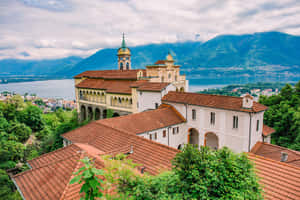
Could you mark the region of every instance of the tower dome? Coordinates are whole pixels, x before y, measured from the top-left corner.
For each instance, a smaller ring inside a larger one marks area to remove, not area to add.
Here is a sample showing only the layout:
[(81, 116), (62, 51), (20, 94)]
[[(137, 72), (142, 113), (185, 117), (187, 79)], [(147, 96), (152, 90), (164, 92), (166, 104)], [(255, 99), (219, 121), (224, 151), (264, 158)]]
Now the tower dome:
[(173, 57), (170, 53), (169, 51), (167, 57), (166, 55), (166, 60), (172, 62), (174, 61)]
[(121, 46), (118, 50), (117, 56), (118, 54), (118, 56), (121, 55), (129, 55), (130, 57), (131, 53), (130, 50), (126, 45), (125, 41), (124, 32), (123, 34), (122, 45)]
[(123, 38), (121, 47), (119, 48), (117, 53), (118, 59), (118, 66), (119, 70), (130, 70), (131, 68), (131, 54), (130, 49), (126, 46), (124, 34), (123, 32)]

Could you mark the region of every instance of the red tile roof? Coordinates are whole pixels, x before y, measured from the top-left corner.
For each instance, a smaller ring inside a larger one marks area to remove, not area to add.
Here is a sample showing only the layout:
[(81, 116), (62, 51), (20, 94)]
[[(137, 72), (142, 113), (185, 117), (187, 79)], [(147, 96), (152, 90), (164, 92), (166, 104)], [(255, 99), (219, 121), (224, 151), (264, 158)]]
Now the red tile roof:
[(284, 152), (288, 154), (288, 159), (285, 163), (296, 166), (300, 167), (300, 152), (289, 149), (279, 146), (267, 143), (259, 142), (257, 142), (253, 148), (251, 150), (252, 153), (268, 158), (278, 161), (282, 160), (281, 159), (281, 152)]
[(107, 93), (112, 93), (127, 94), (131, 94), (131, 85), (135, 83), (136, 81), (115, 80), (111, 80), (95, 79), (85, 79), (76, 85), (77, 88), (81, 88), (98, 89), (106, 90)]
[(267, 136), (275, 132), (276, 131), (272, 128), (266, 125), (263, 125), (263, 131), (262, 132), (264, 136)]
[(248, 153), (248, 158), (254, 162), (255, 169), (257, 174), (260, 178), (260, 184), (262, 185), (264, 192), (264, 199), (269, 200), (287, 199), (296, 200), (300, 199), (300, 168), (284, 163), (276, 161), (271, 159), (256, 155), (252, 153)]
[(159, 92), (166, 88), (170, 83), (166, 83), (152, 82), (146, 82), (144, 83), (139, 85), (137, 89), (137, 90), (142, 91), (155, 91)]
[(114, 80), (94, 79), (85, 79), (76, 85), (75, 87), (80, 88), (97, 89), (104, 90), (108, 93), (130, 94), (131, 94), (131, 88), (135, 86), (138, 90), (145, 91), (153, 91), (158, 92), (162, 90), (167, 87), (170, 83), (149, 82), (145, 80), (132, 81), (128, 80)]
[(187, 120), (174, 108), (171, 106), (164, 106), (159, 109), (148, 111), (138, 113), (129, 115), (112, 118), (100, 120), (99, 119), (96, 123), (105, 125), (121, 131), (125, 131), (133, 134), (137, 134), (144, 133), (149, 131), (154, 130), (173, 125), (183, 123)]
[(217, 108), (231, 110), (245, 112), (258, 112), (263, 111), (267, 109), (267, 107), (254, 101), (252, 109), (247, 109), (242, 107), (242, 103), (243, 101), (241, 97), (237, 97), (218, 95), (203, 94), (197, 93), (181, 92), (177, 92), (171, 91), (161, 99), (164, 102), (185, 103), (193, 105), (197, 105), (201, 106)]
[(123, 153), (131, 147), (133, 148), (134, 153), (130, 154), (128, 158), (132, 159), (135, 163), (139, 163), (146, 167), (145, 171), (147, 171), (152, 174), (158, 173), (160, 169), (165, 168), (171, 169), (171, 161), (178, 151), (178, 150), (161, 144), (144, 138), (131, 133), (125, 131), (121, 131), (103, 124), (95, 121), (88, 124), (82, 127), (69, 132), (62, 135), (62, 137), (74, 143), (86, 143), (98, 149), (106, 154), (111, 153), (113, 154), (119, 151)]
[(164, 60), (159, 60), (154, 63), (156, 64), (165, 64), (166, 61)]
[(73, 77), (76, 78), (80, 78), (84, 77), (93, 78), (112, 79), (118, 79), (133, 80), (137, 80), (137, 74), (140, 70), (141, 71), (143, 72), (143, 76), (146, 76), (146, 70), (144, 69), (137, 69), (135, 70), (108, 70), (90, 71), (85, 71)]
[[(26, 200), (38, 200), (43, 199), (43, 200), (66, 199), (79, 199), (80, 197), (79, 190), (80, 192), (81, 185), (77, 184), (69, 184), (70, 180), (75, 176), (72, 174), (84, 165), (80, 162), (77, 161), (86, 156), (93, 158), (95, 158), (86, 151), (87, 148), (81, 148), (75, 144), (72, 145), (47, 154), (45, 154), (31, 161), (31, 163), (38, 163), (38, 165), (34, 165), (32, 169), (16, 175), (13, 178), (19, 189)], [(98, 168), (103, 168), (104, 166), (103, 162), (97, 158), (95, 161), (95, 166)]]

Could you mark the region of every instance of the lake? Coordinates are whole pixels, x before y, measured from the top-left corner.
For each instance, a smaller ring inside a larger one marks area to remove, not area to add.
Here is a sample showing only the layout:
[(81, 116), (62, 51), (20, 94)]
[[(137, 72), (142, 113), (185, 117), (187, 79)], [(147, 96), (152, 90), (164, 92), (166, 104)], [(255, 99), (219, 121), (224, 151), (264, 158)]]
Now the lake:
[[(62, 98), (68, 100), (74, 100), (75, 98), (74, 81), (73, 79), (65, 79), (61, 80), (51, 80), (43, 81), (23, 82), (3, 84), (0, 84), (0, 92), (7, 91), (14, 92), (22, 95), (26, 93), (31, 94), (35, 94), (40, 97), (49, 98)], [(225, 84), (214, 84), (208, 85), (202, 84), (204, 85), (190, 85), (188, 89), (192, 92), (194, 92), (209, 88), (218, 88), (226, 86)]]

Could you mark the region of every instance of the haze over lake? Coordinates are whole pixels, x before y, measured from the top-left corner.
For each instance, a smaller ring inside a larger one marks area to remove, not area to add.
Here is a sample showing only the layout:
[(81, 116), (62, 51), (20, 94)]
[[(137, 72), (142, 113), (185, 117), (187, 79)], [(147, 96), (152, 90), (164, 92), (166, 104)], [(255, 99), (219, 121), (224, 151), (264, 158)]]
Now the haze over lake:
[[(61, 80), (54, 80), (40, 81), (26, 82), (12, 83), (4, 84), (0, 84), (0, 92), (7, 91), (14, 92), (22, 95), (26, 93), (31, 94), (35, 94), (40, 97), (49, 98), (62, 98), (68, 100), (74, 100), (75, 98), (74, 80), (72, 79), (65, 79)], [(198, 91), (209, 88), (215, 88), (225, 86), (225, 84), (214, 84), (210, 85), (204, 84), (202, 85), (190, 85), (190, 91), (193, 92)]]

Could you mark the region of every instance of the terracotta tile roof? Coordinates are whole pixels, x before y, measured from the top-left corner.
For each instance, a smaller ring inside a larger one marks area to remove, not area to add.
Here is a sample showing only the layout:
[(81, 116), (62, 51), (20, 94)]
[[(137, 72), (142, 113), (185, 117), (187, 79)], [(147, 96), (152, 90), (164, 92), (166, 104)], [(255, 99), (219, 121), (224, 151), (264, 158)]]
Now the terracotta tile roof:
[(76, 78), (80, 78), (84, 77), (93, 78), (112, 79), (120, 79), (133, 80), (137, 80), (137, 74), (139, 71), (143, 71), (143, 76), (146, 76), (146, 70), (144, 69), (137, 69), (133, 70), (108, 70), (90, 71), (85, 71), (73, 77)]
[(248, 153), (248, 158), (254, 162), (255, 169), (257, 174), (260, 178), (260, 184), (262, 185), (264, 192), (264, 199), (269, 200), (287, 199), (296, 200), (300, 199), (300, 168), (284, 163), (276, 161), (271, 159), (256, 155), (252, 153)]
[(114, 93), (127, 94), (131, 94), (131, 85), (135, 83), (136, 81), (115, 80), (110, 80), (96, 79), (85, 79), (75, 86), (78, 88), (81, 88), (98, 89), (106, 90), (107, 93)]
[(159, 60), (154, 63), (156, 64), (158, 65), (159, 64), (165, 64), (166, 61), (164, 60)]
[(126, 153), (126, 150), (130, 150), (130, 148), (133, 148), (133, 153), (128, 156), (133, 162), (141, 164), (145, 167), (145, 171), (154, 174), (158, 173), (162, 168), (171, 169), (171, 161), (174, 156), (179, 152), (178, 150), (161, 144), (144, 138), (128, 132), (118, 130), (95, 121), (78, 129), (69, 132), (62, 135), (63, 138), (65, 138), (73, 143), (86, 143), (98, 149), (106, 154)]
[(147, 111), (129, 115), (112, 118), (100, 120), (99, 119), (96, 123), (105, 125), (121, 131), (125, 131), (133, 134), (137, 134), (144, 133), (149, 131), (154, 130), (173, 125), (182, 123), (186, 121), (184, 117), (174, 108), (171, 106), (165, 106), (158, 109)]
[(157, 91), (159, 92), (166, 88), (170, 83), (166, 83), (152, 82), (146, 82), (144, 83), (139, 85), (137, 89), (137, 90), (144, 91)]
[(288, 159), (285, 163), (296, 166), (300, 167), (300, 152), (289, 149), (279, 146), (267, 143), (259, 142), (257, 142), (253, 148), (252, 147), (251, 152), (257, 155), (263, 156), (274, 160), (279, 161), (281, 160), (281, 152), (284, 152), (288, 154)]
[[(21, 191), (23, 196), (27, 200), (38, 200), (43, 199), (43, 200), (66, 199), (79, 199), (80, 197), (79, 192), (82, 185), (76, 184), (69, 185), (70, 180), (74, 177), (73, 172), (75, 172), (84, 165), (80, 162), (77, 161), (86, 156), (93, 158), (95, 158), (85, 150), (90, 150), (84, 146), (82, 146), (86, 148), (81, 148), (75, 144), (69, 146), (47, 154), (41, 156), (34, 160), (36, 161), (39, 160), (43, 162), (39, 165), (34, 167), (30, 170), (28, 170), (13, 177), (13, 178)], [(104, 166), (103, 162), (96, 158), (95, 163), (96, 168), (103, 168)]]
[(239, 111), (246, 112), (258, 112), (263, 111), (267, 109), (267, 107), (254, 101), (252, 109), (246, 109), (242, 107), (242, 99), (241, 97), (237, 97), (218, 95), (203, 94), (197, 93), (181, 92), (177, 92), (171, 91), (161, 99), (164, 102), (185, 103), (189, 104), (209, 107)]
[(32, 160), (29, 160), (28, 163), (31, 167), (32, 168), (38, 168), (49, 164), (50, 163), (65, 159), (75, 155), (78, 150), (79, 152), (80, 148), (74, 145), (72, 145), (65, 148), (63, 148), (56, 150), (56, 151), (44, 154)]
[(262, 132), (264, 136), (267, 136), (275, 132), (276, 131), (272, 128), (264, 124), (263, 127), (263, 131)]

